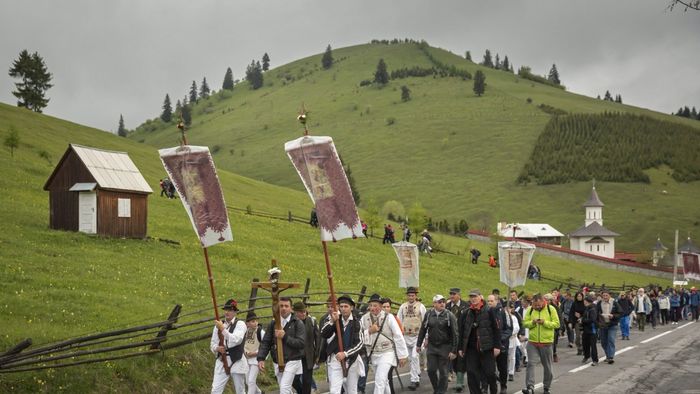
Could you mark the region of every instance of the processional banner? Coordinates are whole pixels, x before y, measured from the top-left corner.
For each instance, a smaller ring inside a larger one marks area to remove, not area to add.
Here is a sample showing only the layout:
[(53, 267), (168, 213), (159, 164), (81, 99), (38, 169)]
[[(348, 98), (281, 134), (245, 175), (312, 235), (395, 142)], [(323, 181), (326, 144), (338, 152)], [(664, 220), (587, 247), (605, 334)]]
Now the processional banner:
[(355, 238), (363, 236), (361, 224), (348, 180), (335, 148), (332, 138), (324, 136), (305, 136), (285, 143), (285, 150), (302, 180), (306, 189), (316, 208), (322, 241), (335, 241), (347, 238)]
[(403, 241), (392, 244), (399, 262), (399, 288), (419, 287), (419, 255), (417, 245)]
[(498, 243), (498, 248), (500, 271), (500, 281), (505, 284), (510, 288), (524, 285), (527, 278), (527, 273), (535, 250), (535, 246), (530, 244), (519, 242), (503, 241)]
[(187, 145), (183, 146), (158, 150), (164, 167), (179, 195), (182, 203), (200, 240), (201, 245), (205, 248), (218, 243), (229, 241), (233, 239), (225, 202), (213, 160), (207, 147)]
[(700, 262), (698, 254), (688, 253), (683, 253), (682, 256), (685, 279), (700, 280)]

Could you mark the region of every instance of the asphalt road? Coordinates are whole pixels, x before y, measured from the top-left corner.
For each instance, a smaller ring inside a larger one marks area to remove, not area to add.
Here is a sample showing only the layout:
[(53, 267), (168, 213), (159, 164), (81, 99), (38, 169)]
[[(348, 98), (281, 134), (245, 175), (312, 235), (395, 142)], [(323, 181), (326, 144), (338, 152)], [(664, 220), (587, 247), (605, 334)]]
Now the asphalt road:
[[(559, 362), (553, 364), (554, 379), (550, 389), (552, 393), (565, 393), (569, 394), (584, 393), (668, 393), (681, 394), (700, 393), (700, 324), (689, 321), (683, 321), (676, 325), (657, 326), (656, 330), (648, 326), (644, 333), (632, 328), (629, 341), (622, 341), (617, 337), (615, 363), (611, 365), (603, 362), (604, 353), (599, 344), (598, 351), (601, 362), (596, 366), (581, 363), (583, 356), (576, 356), (576, 348), (568, 348), (566, 338), (560, 338), (560, 345), (558, 349)], [(402, 390), (399, 383), (395, 378), (394, 387), (400, 392), (423, 394), (432, 394), (432, 389), (426, 371), (421, 373), (421, 385), (417, 391)], [(525, 384), (525, 368), (520, 372), (515, 374), (515, 380), (508, 383), (508, 393), (520, 393)], [(536, 392), (542, 392), (542, 372), (541, 367), (536, 370)], [(370, 370), (366, 393), (373, 393), (373, 376)], [(408, 371), (404, 368), (400, 374), (404, 385), (409, 385)], [(318, 381), (320, 393), (327, 394), (327, 384)], [(448, 393), (454, 393), (453, 387), (454, 383), (449, 383)]]

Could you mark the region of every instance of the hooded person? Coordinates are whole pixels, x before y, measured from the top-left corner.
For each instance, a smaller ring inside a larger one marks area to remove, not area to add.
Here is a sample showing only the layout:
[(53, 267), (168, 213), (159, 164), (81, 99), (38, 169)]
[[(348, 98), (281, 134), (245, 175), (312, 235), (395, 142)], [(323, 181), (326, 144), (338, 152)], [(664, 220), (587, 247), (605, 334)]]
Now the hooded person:
[[(216, 326), (214, 327), (210, 343), (210, 349), (216, 356), (216, 358), (211, 393), (222, 393), (224, 390), (230, 378), (233, 382), (234, 387), (237, 394), (242, 394), (246, 393), (245, 387), (246, 377), (248, 370), (248, 364), (247, 359), (243, 357), (244, 349), (244, 341), (247, 329), (245, 322), (238, 319), (236, 314), (239, 310), (237, 303), (234, 299), (228, 299), (223, 308), (224, 312), (224, 319), (215, 321)], [(222, 361), (223, 357), (227, 357), (227, 364), (230, 368), (230, 373), (227, 374)], [(219, 338), (219, 332), (223, 335), (223, 343), (221, 344)]]
[(581, 319), (586, 309), (584, 302), (585, 297), (584, 292), (580, 291), (575, 293), (574, 300), (570, 310), (569, 321), (573, 326), (575, 333), (575, 344), (577, 348), (577, 355), (583, 355), (582, 334), (582, 328)]

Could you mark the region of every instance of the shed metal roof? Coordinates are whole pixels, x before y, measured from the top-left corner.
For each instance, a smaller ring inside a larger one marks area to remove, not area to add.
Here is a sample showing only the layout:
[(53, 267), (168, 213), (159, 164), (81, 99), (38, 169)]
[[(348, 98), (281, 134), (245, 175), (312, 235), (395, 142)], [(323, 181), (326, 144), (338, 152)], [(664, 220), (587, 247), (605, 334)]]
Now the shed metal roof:
[[(517, 223), (517, 227), (515, 233), (515, 237), (524, 239), (546, 237), (563, 237), (564, 235), (548, 224), (536, 223)], [(500, 230), (500, 235), (504, 237), (513, 237), (513, 224), (511, 223)]]

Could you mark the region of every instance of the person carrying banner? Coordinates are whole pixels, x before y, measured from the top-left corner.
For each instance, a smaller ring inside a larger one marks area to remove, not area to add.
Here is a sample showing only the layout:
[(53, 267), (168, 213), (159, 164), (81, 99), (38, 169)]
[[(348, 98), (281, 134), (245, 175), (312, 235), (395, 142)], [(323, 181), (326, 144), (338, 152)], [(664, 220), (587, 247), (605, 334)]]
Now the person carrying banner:
[(382, 394), (389, 392), (388, 373), (392, 366), (404, 366), (407, 360), (408, 352), (404, 338), (395, 317), (382, 310), (381, 297), (377, 294), (373, 294), (368, 301), (369, 311), (361, 318), (362, 326), (365, 330), (364, 338), (367, 354), (375, 372), (375, 379), (374, 394)]
[[(304, 323), (296, 318), (292, 313), (292, 305), (290, 297), (279, 297), (278, 307), (281, 320), (281, 330), (275, 330), (275, 321), (271, 321), (260, 345), (257, 358), (258, 362), (258, 366), (261, 371), (265, 371), (265, 359), (269, 353), (271, 353), (275, 369), (275, 373), (279, 386), (280, 394), (291, 394), (292, 390), (292, 385), (295, 375), (303, 373), (302, 364), (302, 358), (304, 357), (305, 337), (305, 332)], [(277, 343), (278, 337), (282, 342), (283, 355), (285, 363), (284, 370), (280, 371), (278, 366)]]
[(426, 314), (426, 308), (417, 298), (418, 290), (414, 287), (408, 287), (406, 291), (407, 301), (401, 305), (398, 311), (397, 316), (404, 329), (404, 338), (407, 346), (410, 369), (410, 384), (407, 389), (415, 391), (420, 386), (420, 352), (416, 346), (418, 336), (423, 318)]
[[(222, 321), (216, 320), (216, 326), (213, 331), (210, 343), (210, 349), (216, 356), (215, 366), (211, 392), (214, 393), (222, 393), (230, 377), (233, 382), (236, 394), (244, 394), (246, 377), (248, 370), (247, 360), (243, 358), (243, 352), (244, 348), (243, 343), (246, 333), (246, 323), (236, 318), (238, 310), (237, 303), (234, 299), (229, 299), (223, 306), (225, 317)], [(227, 365), (230, 366), (230, 373), (226, 373), (222, 360), (224, 354), (227, 358)], [(223, 345), (220, 345), (219, 332), (223, 334), (224, 340)]]
[[(321, 337), (326, 344), (325, 352), (322, 356), (327, 364), (328, 376), (330, 385), (329, 390), (330, 394), (340, 394), (343, 389), (348, 394), (357, 394), (357, 384), (359, 377), (366, 375), (362, 357), (358, 357), (364, 350), (364, 331), (360, 320), (356, 318), (354, 312), (355, 303), (350, 296), (342, 295), (337, 300), (339, 311), (331, 311), (321, 327)], [(336, 332), (336, 323), (340, 318), (344, 352), (340, 352)], [(347, 380), (343, 376), (343, 362), (347, 368)]]
[(434, 393), (439, 394), (444, 394), (447, 390), (448, 383), (447, 379), (448, 371), (448, 363), (457, 358), (458, 334), (457, 329), (458, 325), (456, 317), (445, 307), (445, 299), (442, 295), (438, 294), (433, 297), (433, 308), (425, 314), (416, 343), (416, 349), (420, 349), (427, 336), (427, 358), (428, 374)]

